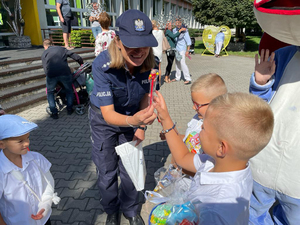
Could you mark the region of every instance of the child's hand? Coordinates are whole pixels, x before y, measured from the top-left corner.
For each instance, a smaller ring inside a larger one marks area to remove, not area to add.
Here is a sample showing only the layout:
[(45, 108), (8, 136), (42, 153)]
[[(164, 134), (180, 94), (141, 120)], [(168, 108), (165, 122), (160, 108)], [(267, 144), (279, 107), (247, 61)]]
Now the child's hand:
[(39, 220), (43, 218), (44, 217), (43, 214), (45, 210), (46, 209), (42, 209), (35, 215), (33, 215), (32, 213), (31, 218), (35, 220)]
[(166, 119), (170, 117), (170, 116), (168, 112), (167, 106), (163, 97), (160, 92), (156, 91), (157, 96), (154, 96), (155, 108), (157, 111), (157, 115), (160, 121), (162, 122)]
[(258, 59), (258, 54), (255, 55), (255, 80), (257, 84), (261, 85), (265, 85), (275, 72), (276, 67), (274, 59), (275, 58), (275, 54), (273, 51), (270, 56), (269, 54), (269, 50), (262, 49), (261, 52), (260, 63)]

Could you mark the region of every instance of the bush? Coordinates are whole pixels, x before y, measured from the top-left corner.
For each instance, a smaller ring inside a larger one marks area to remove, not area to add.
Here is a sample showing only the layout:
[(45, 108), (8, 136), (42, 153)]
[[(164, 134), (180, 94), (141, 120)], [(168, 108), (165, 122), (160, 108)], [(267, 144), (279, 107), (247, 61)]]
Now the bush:
[(71, 41), (75, 47), (94, 47), (95, 38), (94, 40), (94, 38), (91, 30), (72, 30), (71, 35)]
[(194, 29), (190, 28), (192, 29), (188, 29), (190, 37), (198, 37), (202, 35), (202, 31), (198, 29)]

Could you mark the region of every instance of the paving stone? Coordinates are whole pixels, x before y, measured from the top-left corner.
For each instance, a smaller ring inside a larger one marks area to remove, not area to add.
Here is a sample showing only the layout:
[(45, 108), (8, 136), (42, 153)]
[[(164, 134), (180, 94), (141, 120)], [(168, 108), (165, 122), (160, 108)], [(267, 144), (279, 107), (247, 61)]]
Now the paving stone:
[(78, 180), (70, 180), (60, 179), (56, 179), (57, 181), (56, 186), (54, 187), (59, 188), (67, 188), (65, 187), (72, 189), (74, 189), (76, 184), (77, 184)]
[[(78, 199), (68, 198), (68, 200), (65, 206), (66, 209), (71, 209), (69, 208), (73, 209), (85, 210), (85, 208), (89, 199), (88, 198), (84, 199)], [(77, 221), (72, 218), (73, 216), (74, 218), (74, 211), (76, 210), (74, 210), (72, 216), (70, 220), (71, 220), (71, 222)], [(88, 212), (86, 212), (81, 212), (81, 214), (84, 214)], [(80, 220), (83, 221), (85, 220)], [(77, 212), (78, 214), (78, 211)]]
[(65, 199), (70, 197), (70, 198), (74, 199), (78, 199), (82, 193), (83, 192), (83, 188), (79, 188), (71, 189), (66, 186), (63, 190), (61, 194), (60, 195), (61, 198), (63, 199), (63, 198)]
[(61, 223), (69, 224), (67, 223), (73, 211), (73, 209), (61, 210), (53, 209), (52, 212), (51, 216), (51, 220), (55, 221), (54, 222), (59, 221), (63, 222)]
[(90, 188), (94, 186), (96, 182), (97, 181), (81, 181), (79, 182), (78, 182), (75, 188)]
[(80, 197), (80, 199), (89, 198), (96, 200), (100, 205), (100, 198), (101, 200), (100, 194), (98, 188), (97, 190), (84, 188), (84, 189)]
[(91, 180), (89, 179), (92, 173), (93, 172), (74, 172), (71, 178), (69, 179), (72, 180)]

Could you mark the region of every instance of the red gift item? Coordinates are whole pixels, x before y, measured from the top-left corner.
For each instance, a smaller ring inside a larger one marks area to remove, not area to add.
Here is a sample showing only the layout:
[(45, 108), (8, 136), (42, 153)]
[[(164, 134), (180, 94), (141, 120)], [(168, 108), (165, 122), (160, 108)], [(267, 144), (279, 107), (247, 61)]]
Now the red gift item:
[(153, 101), (153, 95), (154, 89), (156, 85), (157, 77), (159, 74), (158, 70), (152, 70), (150, 74), (148, 79), (150, 82), (150, 94), (149, 92), (150, 97), (149, 102), (149, 106), (151, 106)]
[(196, 223), (193, 222), (188, 221), (190, 220), (185, 219), (178, 225), (193, 225)]

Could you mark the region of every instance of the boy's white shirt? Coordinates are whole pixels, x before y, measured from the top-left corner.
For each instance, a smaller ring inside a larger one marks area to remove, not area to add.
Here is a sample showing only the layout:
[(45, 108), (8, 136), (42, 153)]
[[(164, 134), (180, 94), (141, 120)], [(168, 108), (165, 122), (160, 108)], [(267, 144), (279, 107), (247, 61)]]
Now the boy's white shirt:
[(198, 114), (195, 114), (194, 116), (187, 125), (188, 127), (185, 132), (185, 137), (183, 139), (184, 143), (186, 139), (190, 133), (194, 131), (200, 133), (203, 122), (203, 119), (200, 119), (198, 116)]
[[(47, 174), (50, 170), (51, 164), (45, 157), (38, 153), (30, 151), (26, 154), (22, 156), (22, 168), (18, 167), (9, 160), (7, 158), (1, 150), (0, 155), (0, 210), (2, 217), (7, 224), (38, 225), (44, 225), (51, 215), (51, 208), (48, 212), (41, 220), (34, 220), (31, 218), (31, 214), (37, 215), (39, 202), (32, 192), (26, 187), (24, 183), (16, 179), (10, 172), (14, 170), (21, 172), (27, 183), (41, 199), (47, 186), (47, 183), (44, 178), (39, 169), (33, 160), (38, 164), (43, 173)], [(20, 212), (22, 213), (15, 213)]]
[(209, 172), (214, 166), (214, 160), (209, 155), (203, 154), (196, 154), (194, 157), (194, 164), (197, 171), (192, 181), (190, 189), (187, 194), (187, 201), (191, 201), (195, 206), (200, 219), (200, 224), (226, 224), (230, 225), (239, 224), (248, 224), (249, 216), (249, 204), (253, 185), (253, 181), (249, 164), (247, 166), (244, 170), (229, 172), (215, 173), (217, 172)]

